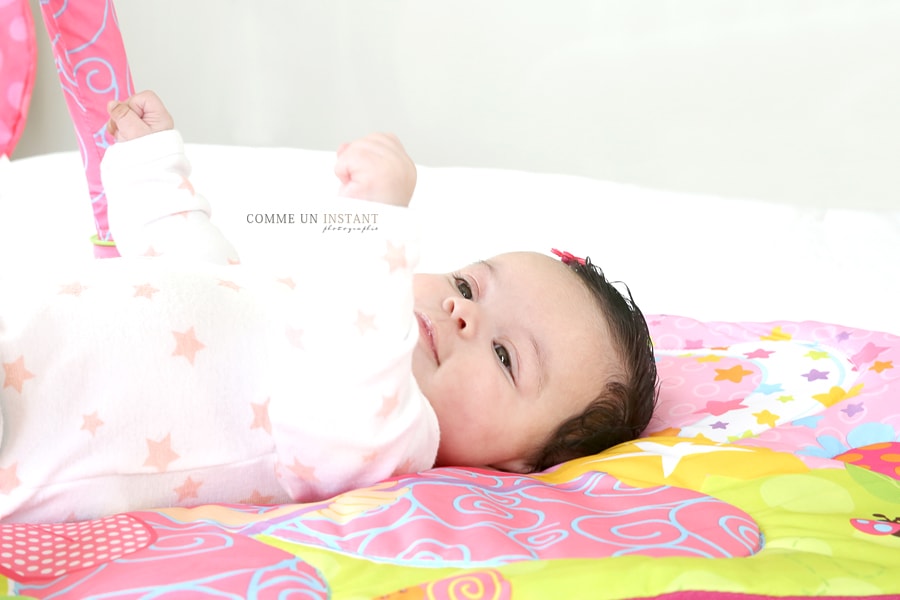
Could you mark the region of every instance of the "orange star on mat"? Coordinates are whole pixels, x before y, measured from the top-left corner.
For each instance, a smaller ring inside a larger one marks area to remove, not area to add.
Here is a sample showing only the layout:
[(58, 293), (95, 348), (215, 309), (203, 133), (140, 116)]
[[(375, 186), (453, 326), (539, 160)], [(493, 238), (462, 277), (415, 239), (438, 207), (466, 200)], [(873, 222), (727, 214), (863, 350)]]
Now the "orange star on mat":
[(82, 292), (88, 289), (88, 288), (77, 282), (68, 284), (62, 285), (61, 284), (59, 294), (62, 295), (67, 295), (80, 296)]
[(105, 423), (98, 417), (98, 412), (96, 411), (89, 415), (83, 415), (83, 424), (80, 430), (85, 430), (90, 432), (92, 436), (96, 435), (96, 430)]
[(270, 398), (267, 398), (265, 402), (260, 404), (251, 402), (251, 406), (254, 414), (254, 420), (250, 427), (252, 429), (261, 428), (271, 435), (271, 424), (268, 412), (268, 407), (270, 402)]
[(176, 340), (176, 348), (172, 355), (185, 357), (193, 366), (195, 356), (198, 351), (204, 349), (205, 345), (198, 341), (193, 326), (184, 333), (175, 331), (172, 332)]
[(169, 464), (181, 457), (171, 449), (171, 434), (167, 434), (163, 439), (157, 442), (148, 438), (146, 440), (148, 447), (148, 457), (143, 466), (155, 467), (159, 472), (165, 472)]
[(384, 258), (388, 263), (390, 272), (397, 270), (403, 269), (407, 267), (407, 259), (404, 245), (394, 246), (389, 240), (387, 243), (387, 249)]
[(190, 477), (188, 477), (181, 486), (174, 488), (174, 490), (178, 495), (178, 502), (182, 502), (190, 498), (198, 498), (198, 491), (203, 483), (202, 481), (196, 482)]
[(315, 475), (315, 468), (311, 467), (299, 462), (295, 457), (293, 465), (289, 466), (288, 469), (297, 477), (306, 481), (314, 482), (318, 481)]
[(745, 376), (752, 375), (753, 372), (745, 369), (740, 365), (736, 365), (728, 369), (715, 369), (717, 374), (714, 379), (714, 381), (718, 381), (727, 380), (736, 383), (740, 383)]
[(231, 289), (235, 291), (239, 291), (243, 288), (236, 283), (228, 280), (223, 280), (219, 279), (219, 286), (225, 287)]
[(254, 489), (249, 497), (244, 499), (240, 501), (240, 504), (259, 505), (267, 505), (272, 503), (274, 499), (274, 496), (268, 495), (270, 496), (262, 495), (258, 490)]
[(375, 320), (375, 315), (371, 315), (363, 312), (364, 311), (358, 311), (356, 323), (356, 326), (361, 334), (365, 334), (367, 331), (376, 329), (374, 322)]
[(396, 408), (399, 402), (398, 394), (396, 392), (390, 395), (382, 397), (382, 404), (376, 415), (378, 417), (387, 418)]
[(880, 373), (885, 370), (894, 368), (892, 362), (893, 361), (876, 361), (869, 369)]
[(155, 293), (160, 291), (149, 284), (142, 284), (140, 285), (134, 285), (135, 293), (134, 291), (133, 297), (137, 298), (140, 297), (151, 299)]
[(5, 378), (3, 388), (10, 387), (14, 388), (21, 395), (24, 382), (36, 376), (27, 370), (24, 365), (24, 357), (21, 356), (11, 363), (2, 363), (5, 374)]
[(20, 485), (20, 481), (17, 476), (17, 462), (8, 467), (4, 468), (0, 466), (0, 493), (5, 495), (8, 494)]

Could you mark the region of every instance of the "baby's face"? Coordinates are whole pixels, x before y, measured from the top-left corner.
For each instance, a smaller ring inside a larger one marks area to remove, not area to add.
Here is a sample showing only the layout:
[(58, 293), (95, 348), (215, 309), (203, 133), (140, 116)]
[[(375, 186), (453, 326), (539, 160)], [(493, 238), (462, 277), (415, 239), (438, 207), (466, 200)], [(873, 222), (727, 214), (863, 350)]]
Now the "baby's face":
[(417, 274), (414, 282), (416, 311), (420, 336), (413, 358), (413, 370), (417, 383), (439, 417), (441, 439), (436, 466), (452, 465), (489, 467), (518, 472), (527, 471), (527, 461), (563, 421), (581, 412), (594, 399), (612, 365), (613, 352), (604, 322), (591, 295), (575, 274), (559, 261), (538, 253), (507, 253), (447, 275)]

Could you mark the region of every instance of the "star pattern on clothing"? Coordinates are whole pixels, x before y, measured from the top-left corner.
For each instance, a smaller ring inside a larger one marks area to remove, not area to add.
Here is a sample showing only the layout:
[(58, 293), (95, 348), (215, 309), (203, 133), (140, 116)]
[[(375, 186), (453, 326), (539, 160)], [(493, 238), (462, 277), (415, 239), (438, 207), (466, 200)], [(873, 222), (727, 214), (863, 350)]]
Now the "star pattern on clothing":
[(270, 398), (268, 398), (262, 403), (251, 403), (251, 407), (253, 412), (254, 417), (250, 429), (255, 429), (260, 428), (267, 432), (266, 433), (271, 434), (271, 423), (268, 410), (270, 402)]
[(739, 364), (727, 369), (715, 369), (716, 375), (713, 381), (720, 381), (727, 380), (736, 383), (740, 383), (745, 376), (753, 375), (753, 371), (746, 370)]
[(356, 326), (362, 336), (369, 331), (376, 329), (375, 324), (375, 315), (369, 314), (359, 310), (357, 313)]
[(21, 394), (23, 386), (26, 381), (36, 376), (25, 368), (24, 356), (20, 356), (12, 362), (2, 364), (4, 370), (5, 376), (3, 388), (11, 387)]
[(184, 332), (173, 331), (172, 333), (176, 341), (176, 347), (172, 355), (175, 356), (184, 356), (192, 366), (197, 352), (205, 348), (205, 345), (200, 342), (197, 338), (193, 326), (186, 331)]
[(239, 291), (243, 288), (236, 283), (232, 281), (219, 279), (218, 285), (235, 291)]
[(257, 489), (252, 490), (250, 497), (240, 500), (240, 504), (251, 505), (267, 505), (272, 504), (274, 500), (274, 496), (261, 494)]
[(631, 452), (619, 454), (603, 458), (597, 458), (593, 461), (602, 462), (631, 457), (652, 456), (660, 456), (663, 476), (667, 479), (675, 470), (683, 459), (691, 455), (716, 452), (750, 452), (750, 449), (730, 446), (720, 446), (700, 445), (689, 442), (679, 442), (673, 445), (668, 445), (650, 441), (633, 443), (642, 452)]
[(304, 349), (302, 340), (303, 336), (303, 330), (298, 328), (288, 327), (285, 332), (288, 342), (294, 347), (301, 350)]
[(297, 478), (310, 482), (319, 482), (315, 474), (315, 468), (301, 463), (295, 456), (293, 464), (287, 467)]
[(70, 295), (78, 297), (85, 291), (88, 289), (79, 282), (72, 283), (66, 284), (60, 286), (59, 295)]
[(405, 248), (403, 245), (396, 246), (389, 241), (386, 241), (386, 252), (384, 258), (388, 264), (390, 272), (406, 269), (408, 265)]
[(7, 495), (20, 485), (21, 483), (17, 475), (17, 471), (18, 463), (14, 463), (8, 467), (0, 467), (0, 493)]
[(181, 457), (171, 449), (171, 434), (167, 434), (162, 440), (157, 441), (147, 438), (146, 441), (148, 448), (148, 456), (143, 466), (156, 468), (159, 472), (163, 472), (167, 471), (169, 464)]
[(382, 396), (382, 403), (380, 408), (376, 414), (377, 417), (386, 418), (390, 416), (398, 406), (399, 398), (397, 391), (388, 395)]
[(189, 192), (191, 196), (195, 196), (195, 191), (191, 183), (188, 178), (182, 176), (182, 181), (178, 188), (179, 189), (183, 189)]
[(144, 298), (152, 300), (154, 294), (160, 291), (148, 283), (137, 285), (133, 286), (135, 290), (133, 297), (136, 298)]
[(143, 254), (144, 257), (157, 257), (161, 256), (161, 253), (159, 252), (151, 245), (146, 248)]
[(89, 432), (93, 436), (95, 436), (97, 429), (105, 424), (98, 416), (98, 411), (96, 411), (88, 415), (83, 415), (83, 423), (81, 429)]
[(286, 277), (284, 278), (280, 278), (276, 279), (276, 282), (282, 284), (286, 286), (293, 291), (296, 287), (296, 284), (291, 277)]
[(190, 476), (183, 482), (183, 484), (173, 489), (178, 496), (177, 502), (181, 502), (193, 498), (198, 498), (198, 494), (199, 488), (203, 485), (203, 481), (194, 481)]

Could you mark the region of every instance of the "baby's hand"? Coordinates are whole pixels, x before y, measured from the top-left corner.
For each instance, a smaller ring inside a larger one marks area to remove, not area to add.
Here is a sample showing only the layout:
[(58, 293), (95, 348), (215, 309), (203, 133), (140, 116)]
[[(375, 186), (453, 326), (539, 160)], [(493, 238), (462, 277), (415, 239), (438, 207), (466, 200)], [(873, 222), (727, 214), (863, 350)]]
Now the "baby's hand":
[(334, 171), (340, 182), (339, 195), (399, 206), (408, 206), (416, 184), (417, 173), (415, 165), (396, 136), (385, 133), (375, 133), (348, 144), (343, 144), (337, 151), (337, 159)]
[(173, 119), (158, 96), (153, 91), (143, 91), (122, 102), (112, 101), (108, 104), (107, 109), (110, 115), (110, 119), (107, 124), (107, 131), (119, 142), (132, 140), (155, 132), (173, 129), (175, 125)]

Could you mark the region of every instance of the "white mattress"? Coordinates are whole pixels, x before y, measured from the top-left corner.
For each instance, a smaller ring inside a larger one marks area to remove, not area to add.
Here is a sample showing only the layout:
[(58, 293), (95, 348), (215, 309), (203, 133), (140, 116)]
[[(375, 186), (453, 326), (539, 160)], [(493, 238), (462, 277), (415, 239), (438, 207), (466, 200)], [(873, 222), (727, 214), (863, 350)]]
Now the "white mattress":
[[(646, 314), (680, 314), (703, 320), (738, 321), (811, 320), (900, 334), (900, 211), (821, 209), (669, 192), (569, 176), (504, 170), (421, 166), (413, 208), (421, 214), (424, 237), (421, 270), (448, 270), (503, 251), (528, 249), (546, 252), (555, 247), (591, 257), (611, 278), (625, 282)], [(0, 262), (6, 275), (37, 277), (51, 266), (93, 260), (89, 237), (94, 231), (79, 154), (68, 152), (0, 162)], [(188, 145), (194, 168), (193, 184), (213, 203), (215, 221), (237, 245), (244, 263), (264, 263), (279, 250), (271, 242), (272, 227), (287, 226), (247, 224), (247, 214), (281, 211), (287, 201), (303, 214), (303, 197), (334, 193), (333, 153), (291, 149)], [(295, 225), (297, 235), (321, 235), (320, 231)]]

